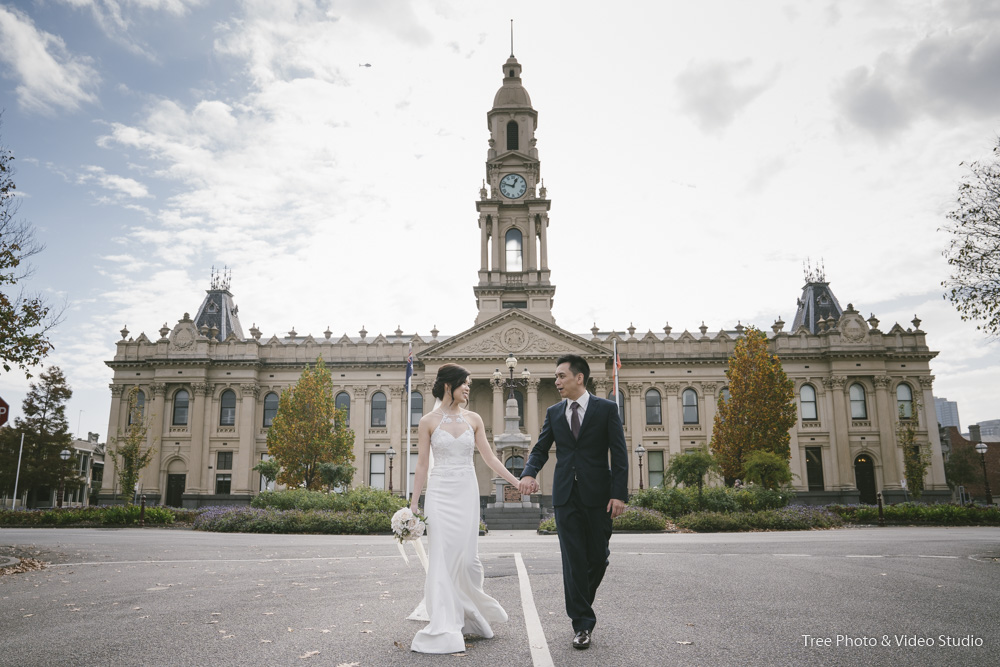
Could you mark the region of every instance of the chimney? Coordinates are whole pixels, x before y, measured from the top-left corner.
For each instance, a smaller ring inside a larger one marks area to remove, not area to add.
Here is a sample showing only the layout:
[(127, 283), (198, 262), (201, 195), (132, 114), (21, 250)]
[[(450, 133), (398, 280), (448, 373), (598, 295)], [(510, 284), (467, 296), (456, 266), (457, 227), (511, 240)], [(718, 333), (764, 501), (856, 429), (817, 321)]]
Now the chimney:
[(969, 437), (970, 441), (974, 443), (978, 443), (982, 441), (980, 433), (980, 425), (977, 424), (969, 426)]

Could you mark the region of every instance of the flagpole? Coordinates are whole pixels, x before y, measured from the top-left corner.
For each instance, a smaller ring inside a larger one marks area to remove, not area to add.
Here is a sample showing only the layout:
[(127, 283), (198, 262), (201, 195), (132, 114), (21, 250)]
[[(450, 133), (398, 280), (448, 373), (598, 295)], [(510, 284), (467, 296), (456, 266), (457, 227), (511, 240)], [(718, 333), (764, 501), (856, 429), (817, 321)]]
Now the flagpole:
[(614, 392), (616, 403), (619, 399), (619, 379), (617, 345), (617, 337), (613, 341), (613, 357), (614, 379)]
[(406, 430), (406, 464), (405, 468), (407, 477), (406, 490), (406, 500), (409, 500), (412, 492), (410, 471), (411, 461), (411, 421), (412, 399), (411, 385), (412, 383), (412, 374), (407, 379), (407, 385), (406, 389), (407, 393)]
[(20, 465), (23, 451), (23, 447), (24, 439), (25, 434), (22, 431), (19, 453), (13, 496), (11, 510), (15, 509), (17, 498), (17, 490), (19, 479)]

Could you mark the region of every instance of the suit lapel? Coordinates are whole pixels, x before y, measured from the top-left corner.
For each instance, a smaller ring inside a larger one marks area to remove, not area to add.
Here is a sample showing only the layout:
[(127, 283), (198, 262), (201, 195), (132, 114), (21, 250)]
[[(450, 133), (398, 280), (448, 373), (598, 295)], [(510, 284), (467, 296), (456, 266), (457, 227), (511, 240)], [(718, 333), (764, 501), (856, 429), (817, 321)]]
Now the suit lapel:
[(589, 397), (588, 402), (587, 409), (584, 415), (581, 423), (580, 432), (581, 436), (585, 431), (589, 422), (593, 421), (592, 417), (596, 411), (597, 407), (595, 397), (592, 393)]

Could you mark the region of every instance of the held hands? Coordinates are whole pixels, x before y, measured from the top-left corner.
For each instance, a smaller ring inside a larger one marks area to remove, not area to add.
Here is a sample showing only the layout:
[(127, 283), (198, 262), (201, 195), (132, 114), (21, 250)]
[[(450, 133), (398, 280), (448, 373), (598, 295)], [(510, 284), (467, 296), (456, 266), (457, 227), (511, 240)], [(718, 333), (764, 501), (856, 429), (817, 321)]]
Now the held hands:
[(539, 486), (535, 478), (530, 476), (524, 476), (520, 481), (518, 485), (521, 495), (530, 495), (538, 492)]
[(623, 513), (626, 504), (622, 501), (617, 499), (611, 499), (608, 504), (607, 508), (607, 512), (611, 513), (611, 519), (613, 520)]

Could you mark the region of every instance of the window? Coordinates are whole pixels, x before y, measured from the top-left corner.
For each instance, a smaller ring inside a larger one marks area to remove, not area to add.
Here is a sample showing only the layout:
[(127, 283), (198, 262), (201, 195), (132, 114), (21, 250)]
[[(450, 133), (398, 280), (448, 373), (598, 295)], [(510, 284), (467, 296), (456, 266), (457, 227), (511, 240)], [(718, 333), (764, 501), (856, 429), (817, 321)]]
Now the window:
[(369, 482), (369, 486), (374, 489), (386, 489), (386, 462), (384, 453), (370, 453)]
[(682, 394), (683, 424), (699, 424), (698, 405), (698, 397), (696, 391), (688, 387)]
[(233, 455), (233, 451), (219, 451), (217, 454), (217, 461), (216, 470), (232, 470)]
[(505, 462), (505, 466), (515, 477), (519, 477), (523, 471), (524, 467), (524, 458), (518, 454), (507, 458)]
[(849, 389), (849, 395), (851, 407), (851, 415), (852, 419), (868, 419), (867, 412), (865, 389), (860, 383), (853, 383)]
[(901, 419), (913, 419), (913, 406), (912, 389), (907, 383), (901, 383), (897, 388), (897, 413)]
[(508, 122), (506, 127), (507, 143), (507, 150), (519, 150), (519, 132), (518, 123), (512, 120)]
[(649, 487), (662, 487), (664, 479), (664, 458), (663, 451), (648, 451), (648, 469)]
[(342, 410), (345, 412), (347, 425), (350, 424), (351, 401), (348, 392), (343, 392), (338, 393), (335, 399), (335, 410)]
[[(276, 487), (275, 480), (269, 479), (262, 475), (260, 476), (260, 491), (274, 491)], [(260, 459), (262, 462), (271, 460), (272, 456), (268, 454), (264, 453), (260, 455)]]
[(130, 426), (133, 422), (133, 410), (137, 412), (138, 419), (142, 420), (144, 413), (145, 396), (143, 391), (137, 390), (134, 396), (134, 401), (133, 405), (129, 406), (128, 423)]
[(724, 403), (728, 403), (731, 397), (730, 391), (727, 386), (721, 389), (720, 395)]
[(650, 389), (645, 393), (646, 416), (646, 423), (649, 425), (658, 425), (662, 424), (661, 407), (661, 398), (659, 392), (654, 389)]
[(506, 260), (506, 271), (511, 272), (522, 272), (522, 234), (520, 230), (516, 229), (509, 229), (505, 236)]
[(386, 427), (386, 398), (383, 392), (377, 392), (372, 396), (371, 403), (371, 427)]
[(227, 389), (221, 394), (220, 401), (220, 426), (233, 426), (235, 422), (236, 396), (234, 391)]
[(187, 391), (182, 389), (176, 392), (174, 396), (172, 425), (177, 426), (186, 426), (188, 422), (189, 395)]
[(231, 493), (231, 474), (216, 474), (216, 484), (215, 493), (218, 495), (227, 495)]
[(265, 395), (263, 406), (263, 427), (270, 427), (273, 423), (273, 421), (277, 414), (279, 402), (279, 398), (278, 394), (272, 392)]
[(423, 402), (422, 393), (414, 391), (411, 396), (410, 403), (410, 427), (417, 427), (423, 414)]
[[(619, 415), (622, 422), (623, 428), (625, 425), (625, 404), (624, 395), (619, 388), (617, 399), (619, 410)], [(616, 401), (615, 396), (613, 389), (608, 395), (608, 400)]]
[(805, 447), (808, 491), (824, 491), (824, 486), (822, 455), (822, 447)]
[(818, 419), (816, 397), (816, 393), (814, 387), (808, 384), (804, 384), (800, 389), (800, 407), (801, 417), (803, 421), (814, 421)]

